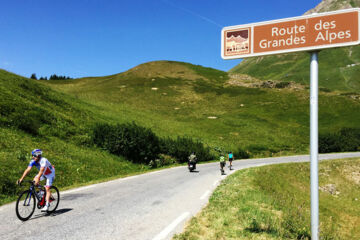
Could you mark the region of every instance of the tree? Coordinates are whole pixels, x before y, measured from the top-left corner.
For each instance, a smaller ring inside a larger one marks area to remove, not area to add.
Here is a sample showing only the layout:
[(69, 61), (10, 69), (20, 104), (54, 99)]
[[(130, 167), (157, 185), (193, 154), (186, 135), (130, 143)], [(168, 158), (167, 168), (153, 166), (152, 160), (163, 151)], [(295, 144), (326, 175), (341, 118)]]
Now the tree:
[(33, 73), (30, 78), (33, 79), (37, 80), (36, 74), (34, 73)]

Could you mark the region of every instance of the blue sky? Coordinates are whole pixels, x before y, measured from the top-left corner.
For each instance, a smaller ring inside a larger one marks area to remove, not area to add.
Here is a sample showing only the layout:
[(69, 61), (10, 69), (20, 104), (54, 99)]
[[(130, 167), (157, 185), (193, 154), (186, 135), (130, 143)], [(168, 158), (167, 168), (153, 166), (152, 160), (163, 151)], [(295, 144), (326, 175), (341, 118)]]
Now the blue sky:
[(39, 77), (54, 74), (76, 77), (111, 75), (125, 71), (142, 63), (151, 61), (164, 60), (181, 61), (227, 71), (238, 64), (242, 60), (222, 60), (220, 53), (221, 31), (223, 27), (298, 16), (317, 5), (321, 0), (253, 0), (247, 1), (237, 0), (59, 0), (0, 0), (0, 68), (28, 77), (34, 72)]

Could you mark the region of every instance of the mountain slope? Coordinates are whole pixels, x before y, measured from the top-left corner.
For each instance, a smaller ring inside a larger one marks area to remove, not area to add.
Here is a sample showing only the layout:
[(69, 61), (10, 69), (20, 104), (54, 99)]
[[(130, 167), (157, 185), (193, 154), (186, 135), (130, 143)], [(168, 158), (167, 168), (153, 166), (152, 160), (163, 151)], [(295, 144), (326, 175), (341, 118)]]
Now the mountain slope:
[[(310, 57), (308, 53), (303, 52), (301, 53), (295, 53), (271, 56), (257, 57), (246, 59), (229, 71), (231, 74), (247, 74), (258, 79), (263, 80), (291, 81), (307, 85), (309, 85), (309, 79)], [(335, 91), (360, 92), (360, 80), (359, 76), (360, 68), (360, 46), (347, 47), (322, 50), (319, 54), (319, 86), (328, 90)], [(324, 0), (316, 7), (305, 14), (310, 14), (314, 12), (321, 12), (360, 6), (360, 1), (348, 0), (344, 1), (334, 0)]]
[[(233, 151), (238, 148), (244, 149), (254, 156), (259, 155), (280, 155), (286, 153), (303, 153), (308, 150), (309, 116), (309, 90), (297, 88), (278, 88), (246, 87), (239, 85), (225, 72), (186, 63), (160, 61), (140, 65), (126, 72), (110, 76), (61, 81), (42, 81), (42, 83), (74, 96), (99, 107), (104, 115), (119, 122), (134, 121), (144, 126), (151, 128), (160, 136), (173, 137), (186, 135), (199, 140), (214, 148), (220, 148)], [(357, 123), (360, 119), (360, 105), (359, 100), (324, 92), (320, 97), (320, 128), (321, 132), (335, 131), (344, 127), (357, 127)], [(156, 75), (160, 71), (162, 75)]]

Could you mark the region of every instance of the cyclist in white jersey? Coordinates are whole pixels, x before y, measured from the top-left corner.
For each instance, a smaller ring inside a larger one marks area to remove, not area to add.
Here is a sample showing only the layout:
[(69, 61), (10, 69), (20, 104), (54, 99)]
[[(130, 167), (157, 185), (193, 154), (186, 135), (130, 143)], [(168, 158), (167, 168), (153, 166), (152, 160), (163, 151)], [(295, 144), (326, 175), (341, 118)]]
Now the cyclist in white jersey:
[(18, 181), (19, 185), (30, 171), (34, 165), (39, 171), (39, 173), (34, 177), (35, 185), (36, 185), (41, 181), (45, 179), (46, 179), (46, 183), (45, 187), (46, 191), (46, 203), (42, 211), (47, 211), (49, 206), (50, 196), (50, 188), (55, 178), (55, 169), (51, 164), (46, 158), (42, 157), (42, 153), (41, 149), (34, 149), (32, 152), (32, 159), (29, 164), (27, 168), (24, 172), (22, 176)]

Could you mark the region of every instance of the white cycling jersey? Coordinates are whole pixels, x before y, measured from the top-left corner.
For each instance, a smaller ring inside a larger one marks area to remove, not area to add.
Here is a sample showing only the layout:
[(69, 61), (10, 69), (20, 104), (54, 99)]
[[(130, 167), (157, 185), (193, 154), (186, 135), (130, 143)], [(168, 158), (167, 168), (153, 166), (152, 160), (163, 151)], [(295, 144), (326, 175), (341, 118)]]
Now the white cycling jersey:
[(43, 175), (43, 176), (47, 177), (51, 175), (55, 174), (55, 170), (53, 166), (51, 164), (46, 158), (42, 157), (38, 162), (34, 160), (31, 160), (28, 166), (32, 167), (35, 166), (39, 171), (41, 167), (44, 167), (45, 169)]
[(40, 179), (40, 181), (46, 179), (46, 185), (44, 185), (48, 187), (52, 186), (52, 184), (55, 178), (55, 169), (51, 164), (46, 158), (42, 157), (37, 163), (35, 160), (31, 160), (28, 166), (32, 167), (35, 166), (39, 171), (41, 167), (43, 167), (45, 168), (43, 174)]

